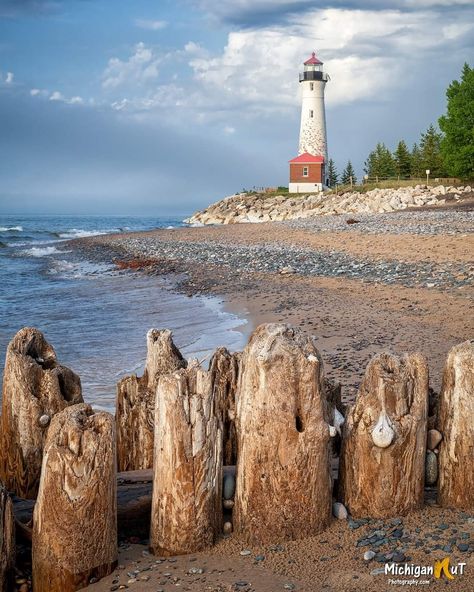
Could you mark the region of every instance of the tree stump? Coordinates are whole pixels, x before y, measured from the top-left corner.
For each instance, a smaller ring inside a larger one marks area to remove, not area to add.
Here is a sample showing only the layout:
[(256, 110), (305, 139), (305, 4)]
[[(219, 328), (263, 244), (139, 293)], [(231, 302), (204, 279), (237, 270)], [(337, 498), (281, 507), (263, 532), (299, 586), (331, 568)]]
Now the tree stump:
[(196, 552), (212, 545), (221, 529), (222, 517), (222, 438), (221, 403), (217, 401), (210, 373), (202, 370), (196, 363), (172, 374), (160, 377), (157, 389), (155, 424), (155, 446), (153, 490), (151, 520), (150, 545), (152, 552), (158, 555), (172, 555)]
[(237, 458), (237, 438), (235, 424), (235, 400), (238, 380), (240, 353), (231, 354), (226, 348), (222, 347), (217, 349), (210, 361), (209, 369), (216, 394), (216, 399), (223, 404), (222, 414), (223, 426), (224, 465), (235, 465)]
[(340, 473), (342, 499), (354, 517), (384, 518), (406, 514), (411, 510), (423, 506), (428, 399), (428, 368), (424, 357), (419, 354), (405, 355), (399, 358), (387, 353), (377, 355), (370, 361), (358, 393), (355, 405), (348, 412), (344, 426)]
[(34, 511), (32, 546), (33, 572), (33, 585), (35, 592), (71, 592), (87, 586), (91, 579), (104, 577), (113, 571), (117, 562), (116, 456), (115, 423), (112, 415), (105, 412), (94, 413), (89, 405), (83, 404), (68, 408), (54, 417), (50, 427), (45, 445), (40, 487)]
[(116, 411), (118, 467), (119, 471), (139, 470), (153, 468), (154, 419), (155, 397), (157, 382), (160, 375), (169, 373), (186, 366), (186, 362), (172, 341), (172, 333), (168, 330), (161, 330), (151, 329), (147, 335), (147, 357), (144, 375), (138, 379), (136, 375), (127, 376), (117, 383)]
[(439, 403), (439, 430), (443, 436), (443, 440), (439, 445), (440, 452), (438, 457), (439, 467), (438, 501), (441, 506), (461, 509), (474, 512), (474, 471), (473, 467), (474, 451), (474, 341), (467, 341), (454, 347), (450, 351), (445, 365)]
[(14, 564), (15, 560), (15, 526), (12, 502), (5, 487), (0, 482), (0, 592), (8, 592), (13, 589)]
[(236, 413), (238, 444), (237, 479), (234, 512), (234, 530), (251, 543), (265, 544), (271, 541), (295, 539), (314, 534), (324, 529), (331, 520), (330, 429), (329, 423), (332, 412), (325, 396), (323, 363), (313, 339), (303, 335), (301, 331), (282, 324), (266, 324), (255, 329), (243, 354), (237, 396), (237, 409)]
[(7, 350), (3, 381), (0, 454), (0, 476), (8, 490), (23, 498), (34, 499), (38, 490), (41, 468), (44, 441), (52, 418), (66, 407), (83, 402), (79, 377), (68, 368), (58, 364), (54, 349), (45, 339), (41, 332), (33, 328), (24, 328), (17, 333), (8, 346)]

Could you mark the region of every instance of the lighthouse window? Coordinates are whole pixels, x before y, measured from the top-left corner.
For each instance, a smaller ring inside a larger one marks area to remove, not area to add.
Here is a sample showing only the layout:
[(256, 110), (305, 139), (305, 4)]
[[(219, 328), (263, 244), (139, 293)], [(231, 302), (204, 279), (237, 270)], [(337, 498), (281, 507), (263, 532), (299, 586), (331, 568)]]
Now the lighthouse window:
[(313, 118), (314, 114), (313, 110), (310, 110), (310, 118)]
[(308, 177), (308, 167), (303, 167), (303, 177)]
[(314, 89), (314, 83), (311, 82), (310, 85), (310, 90), (313, 91)]

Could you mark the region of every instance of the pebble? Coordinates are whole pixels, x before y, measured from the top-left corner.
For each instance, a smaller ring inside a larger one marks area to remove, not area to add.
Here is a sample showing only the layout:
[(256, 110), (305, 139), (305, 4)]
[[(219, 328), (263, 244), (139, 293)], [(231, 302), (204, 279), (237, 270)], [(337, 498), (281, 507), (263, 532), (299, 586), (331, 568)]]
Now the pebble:
[(243, 556), (247, 556), (251, 555), (252, 552), (249, 550), (242, 550), (241, 552), (240, 550), (240, 555)]
[(334, 502), (332, 505), (332, 511), (335, 518), (343, 520), (348, 518), (348, 513), (346, 508), (343, 503), (338, 502)]
[(462, 552), (464, 552), (468, 551), (469, 547), (470, 546), (466, 543), (459, 543), (457, 546), (458, 550)]
[(436, 454), (429, 449), (426, 454), (425, 465), (425, 484), (431, 486), (435, 484), (438, 478), (438, 463)]
[(364, 560), (366, 561), (370, 561), (374, 558), (376, 554), (374, 551), (370, 550), (369, 550), (364, 553)]
[(41, 427), (46, 427), (49, 425), (50, 421), (50, 416), (46, 414), (42, 414), (44, 415), (41, 415), (38, 421), (38, 422)]
[(442, 439), (442, 435), (439, 431), (435, 429), (432, 429), (428, 431), (427, 438), (427, 447), (429, 450), (433, 450), (437, 448), (438, 444), (440, 443)]
[(231, 534), (233, 530), (233, 527), (232, 522), (228, 521), (225, 521), (223, 525), (223, 533), (227, 535)]
[(233, 473), (227, 473), (224, 475), (223, 486), (223, 494), (224, 500), (229, 500), (234, 497), (235, 489), (235, 477)]
[(282, 587), (286, 590), (295, 590), (295, 585), (291, 583), (287, 583)]
[(234, 500), (230, 499), (228, 499), (223, 500), (223, 505), (224, 509), (233, 509), (234, 505)]

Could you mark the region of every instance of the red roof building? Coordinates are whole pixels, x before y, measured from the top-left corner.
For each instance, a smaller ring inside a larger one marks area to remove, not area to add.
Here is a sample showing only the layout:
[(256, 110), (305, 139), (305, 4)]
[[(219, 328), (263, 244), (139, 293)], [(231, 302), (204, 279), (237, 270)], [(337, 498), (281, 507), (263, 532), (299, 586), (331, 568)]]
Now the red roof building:
[(298, 193), (306, 191), (319, 191), (325, 183), (325, 160), (323, 156), (316, 156), (306, 152), (289, 161), (290, 171), (290, 180), (289, 189), (291, 193)]

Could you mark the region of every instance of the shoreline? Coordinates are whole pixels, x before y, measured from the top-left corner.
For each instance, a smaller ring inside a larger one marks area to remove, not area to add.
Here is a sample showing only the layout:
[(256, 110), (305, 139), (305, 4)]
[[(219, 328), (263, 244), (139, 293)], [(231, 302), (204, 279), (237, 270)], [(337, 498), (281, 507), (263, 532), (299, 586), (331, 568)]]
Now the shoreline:
[(403, 212), (360, 217), (359, 224), (347, 225), (343, 215), (285, 223), (243, 224), (227, 226), (171, 229), (114, 235), (75, 240), (71, 244), (85, 251), (86, 256), (115, 263), (118, 267), (152, 275), (169, 276), (179, 292), (189, 295), (212, 295), (222, 299), (224, 308), (249, 322), (240, 331), (246, 338), (255, 327), (264, 322), (285, 322), (298, 326), (308, 333), (315, 335), (330, 378), (343, 384), (343, 400), (352, 401), (367, 363), (374, 354), (384, 350), (399, 354), (405, 351), (420, 351), (429, 359), (432, 388), (439, 391), (442, 368), (449, 348), (474, 334), (473, 280), (474, 224), (471, 212), (444, 211)]

